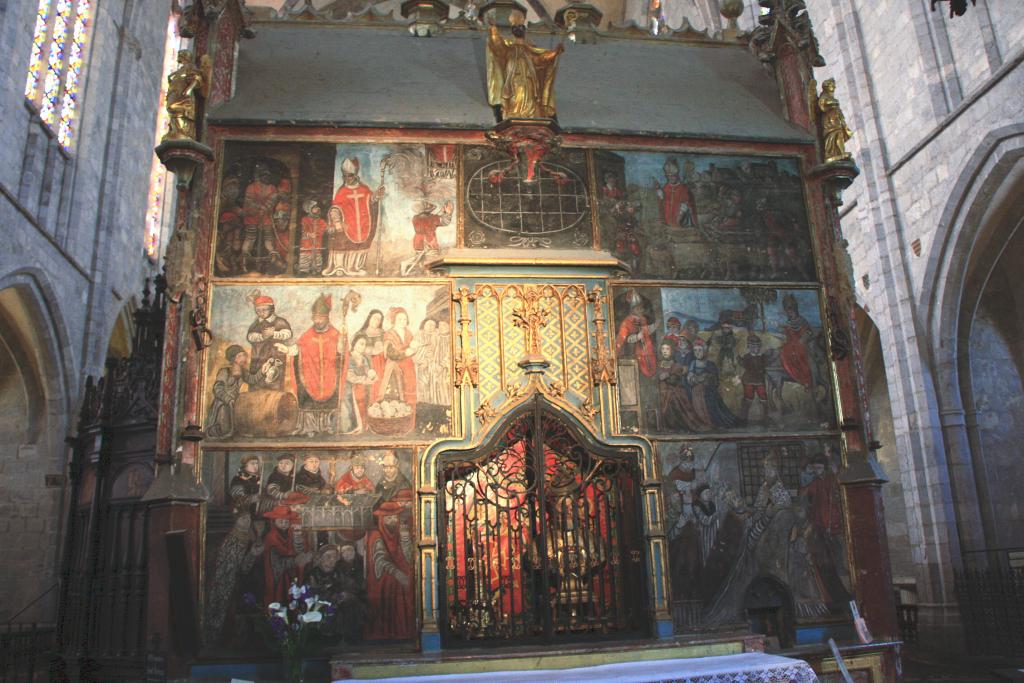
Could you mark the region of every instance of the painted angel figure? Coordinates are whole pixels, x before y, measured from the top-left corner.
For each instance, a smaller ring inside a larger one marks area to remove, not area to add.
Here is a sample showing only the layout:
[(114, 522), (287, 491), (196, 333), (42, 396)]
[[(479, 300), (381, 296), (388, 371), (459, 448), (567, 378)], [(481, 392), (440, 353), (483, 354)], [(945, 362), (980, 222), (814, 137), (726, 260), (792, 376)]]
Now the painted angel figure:
[(512, 39), (502, 38), (496, 26), (491, 23), (487, 48), (487, 74), (488, 102), (493, 106), (501, 105), (503, 119), (522, 119), (553, 118), (556, 114), (553, 87), (559, 57), (565, 48), (560, 44), (552, 49), (542, 49), (526, 42), (526, 27), (521, 21), (511, 27)]

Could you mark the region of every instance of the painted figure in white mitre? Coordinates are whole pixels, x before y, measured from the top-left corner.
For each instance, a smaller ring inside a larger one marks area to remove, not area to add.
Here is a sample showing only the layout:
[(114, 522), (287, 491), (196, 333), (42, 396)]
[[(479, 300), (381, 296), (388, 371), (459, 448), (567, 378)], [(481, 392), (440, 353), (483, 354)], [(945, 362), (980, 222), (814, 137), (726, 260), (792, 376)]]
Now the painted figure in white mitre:
[(379, 206), (385, 191), (382, 184), (375, 193), (361, 180), (359, 174), (360, 164), (357, 158), (345, 158), (341, 165), (342, 183), (335, 195), (328, 213), (328, 255), (327, 264), (322, 274), (326, 276), (338, 275), (347, 276), (367, 274), (366, 265), (367, 257), (378, 229)]

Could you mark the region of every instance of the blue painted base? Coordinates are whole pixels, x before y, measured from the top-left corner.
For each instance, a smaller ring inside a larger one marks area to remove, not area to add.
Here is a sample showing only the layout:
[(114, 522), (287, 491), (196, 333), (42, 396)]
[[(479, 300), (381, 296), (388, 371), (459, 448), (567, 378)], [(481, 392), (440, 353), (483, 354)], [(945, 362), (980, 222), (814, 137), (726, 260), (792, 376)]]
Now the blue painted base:
[[(231, 662), (229, 663), (218, 663), (196, 664), (192, 665), (190, 679), (194, 681), (223, 681), (227, 679), (254, 680), (280, 680), (285, 677), (284, 666), (278, 662)], [(330, 663), (326, 660), (317, 660), (312, 659), (303, 661), (303, 674), (306, 680), (330, 680)]]
[(421, 637), (420, 639), (422, 652), (437, 652), (441, 651), (441, 641), (440, 634), (435, 632), (421, 632)]
[(833, 638), (838, 642), (856, 640), (856, 633), (851, 623), (835, 623), (818, 625), (797, 627), (796, 632), (796, 645), (817, 644), (827, 642), (829, 638)]
[(673, 622), (670, 620), (656, 620), (656, 634), (659, 639), (664, 639), (671, 638), (674, 634)]

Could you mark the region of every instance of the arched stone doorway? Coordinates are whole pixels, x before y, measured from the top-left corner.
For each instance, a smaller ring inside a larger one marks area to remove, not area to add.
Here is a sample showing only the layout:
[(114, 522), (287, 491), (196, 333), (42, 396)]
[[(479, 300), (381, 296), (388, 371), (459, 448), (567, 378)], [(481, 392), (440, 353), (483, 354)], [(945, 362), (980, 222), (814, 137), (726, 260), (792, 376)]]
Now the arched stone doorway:
[(895, 584), (915, 584), (912, 551), (908, 528), (908, 516), (907, 503), (903, 493), (902, 465), (897, 445), (886, 370), (886, 360), (882, 347), (880, 333), (869, 313), (859, 306), (855, 306), (855, 315), (871, 423), (871, 432), (874, 439), (881, 446), (874, 452), (890, 481), (882, 487), (886, 515), (885, 519), (892, 573)]
[[(997, 549), (994, 557), (986, 558), (1000, 564), (1009, 560), (1007, 553), (1024, 553), (1024, 507), (1020, 503), (1019, 491), (1024, 484), (1024, 473), (1019, 466), (1024, 436), (1024, 290), (1016, 270), (1024, 259), (1024, 209), (999, 215), (1001, 235), (980, 252), (972, 255), (960, 315), (957, 364), (960, 378), (960, 390), (971, 451), (987, 551)], [(981, 548), (965, 548), (968, 563), (973, 564)], [(1023, 182), (1018, 185), (1017, 194), (1024, 194)]]
[(1024, 216), (1024, 123), (992, 131), (971, 157), (953, 189), (930, 255), (921, 296), (928, 315), (929, 348), (935, 380), (962, 560), (966, 566), (1006, 565), (1005, 549), (1024, 545), (1024, 510), (1017, 505), (1013, 492), (1023, 483), (1014, 456), (1018, 457), (1024, 429), (1015, 397), (1021, 392), (1020, 345), (1022, 291), (1014, 269), (1021, 256), (1020, 235)]
[(0, 533), (2, 547), (19, 549), (0, 563), (0, 571), (9, 578), (0, 590), (0, 621), (43, 621), (52, 619), (56, 605), (57, 557), (61, 524), (63, 453), (64, 398), (50, 349), (49, 329), (31, 290), (25, 286), (15, 286), (0, 290), (0, 465), (4, 474), (0, 481), (0, 497), (9, 506), (3, 518), (8, 522)]
[(640, 467), (635, 449), (604, 445), (582, 430), (539, 394), (507, 415), (490, 439), (469, 453), (442, 453), (438, 460), (438, 486), (443, 508), (440, 516), (441, 628), (446, 646), (483, 640), (516, 642), (613, 635), (617, 637), (646, 635), (647, 615)]

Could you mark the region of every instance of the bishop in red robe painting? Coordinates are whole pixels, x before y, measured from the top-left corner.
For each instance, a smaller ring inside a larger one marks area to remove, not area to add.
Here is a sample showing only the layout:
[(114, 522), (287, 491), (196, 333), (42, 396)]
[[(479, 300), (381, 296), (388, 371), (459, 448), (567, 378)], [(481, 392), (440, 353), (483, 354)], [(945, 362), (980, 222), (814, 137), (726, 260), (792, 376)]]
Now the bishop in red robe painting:
[(360, 164), (358, 158), (347, 158), (341, 163), (342, 183), (336, 192), (328, 213), (328, 262), (322, 274), (326, 276), (339, 275), (367, 275), (366, 262), (378, 229), (379, 206), (385, 191), (383, 184), (374, 193), (359, 177)]
[(681, 181), (679, 167), (674, 157), (669, 157), (663, 167), (665, 178), (665, 183), (659, 185), (656, 180), (653, 181), (660, 203), (660, 216), (665, 225), (672, 227), (697, 227), (697, 213), (695, 203), (687, 185)]
[(343, 352), (345, 348), (345, 335), (332, 325), (329, 318), (333, 300), (327, 295), (320, 295), (312, 305), (312, 325), (299, 338), (293, 349), (296, 354), (295, 371), (299, 408), (298, 432), (309, 435), (331, 432), (337, 416)]
[(297, 272), (302, 275), (315, 275), (321, 271), (323, 264), (323, 240), (327, 227), (326, 221), (322, 218), (320, 205), (314, 200), (307, 200), (303, 205), (304, 215), (300, 222), (301, 231), (299, 245), (299, 259), (297, 265)]
[(367, 533), (366, 544), (368, 560), (367, 591), (372, 617), (366, 628), (365, 637), (370, 640), (412, 639), (416, 633), (415, 604), (415, 546), (412, 529), (412, 510), (414, 496), (412, 484), (400, 470), (397, 456), (389, 451), (381, 461), (383, 476), (374, 491), (380, 496), (373, 511), (375, 526)]
[(626, 296), (631, 312), (621, 321), (616, 338), (616, 352), (620, 359), (635, 358), (641, 374), (647, 377), (653, 377), (657, 366), (654, 344), (654, 325), (649, 322), (642, 299), (635, 290), (631, 290)]

